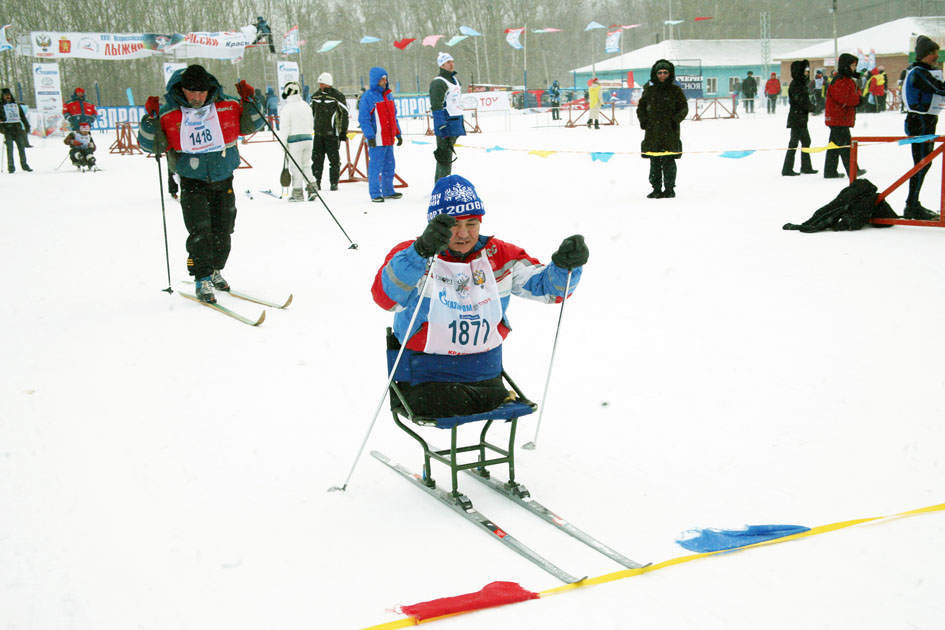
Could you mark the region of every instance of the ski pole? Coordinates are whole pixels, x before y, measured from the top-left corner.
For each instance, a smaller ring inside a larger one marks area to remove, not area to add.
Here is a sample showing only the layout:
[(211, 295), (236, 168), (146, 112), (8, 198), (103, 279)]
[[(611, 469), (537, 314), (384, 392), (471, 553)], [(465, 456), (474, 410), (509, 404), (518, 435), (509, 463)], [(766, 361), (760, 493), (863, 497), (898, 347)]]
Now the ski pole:
[(158, 169), (159, 177), (159, 184), (163, 225), (164, 231), (165, 248), (167, 269), (168, 287), (162, 290), (170, 294), (174, 292), (171, 286), (171, 280), (169, 264), (169, 258), (168, 237), (166, 223), (166, 218), (165, 205), (163, 195), (163, 173), (161, 169), (161, 160), (160, 155), (158, 152), (155, 156)]
[(254, 102), (246, 100), (260, 116), (285, 153), (288, 159), (292, 161), (294, 165), (301, 174), (307, 185), (307, 188), (314, 189), (316, 195), (350, 244), (349, 249), (358, 249), (357, 244), (353, 242), (338, 220), (332, 212), (318, 191), (312, 184), (305, 172), (291, 154), (266, 117), (262, 113)]
[(56, 170), (58, 171), (59, 169), (65, 161), (69, 156), (69, 154), (67, 154), (55, 169)]
[(424, 279), (419, 291), (418, 302), (407, 328), (406, 334), (393, 364), (383, 393), (378, 403), (369, 426), (346, 479), (342, 486), (331, 486), (327, 492), (345, 491), (374, 427), (384, 402), (389, 392), (390, 387), (406, 346), (406, 340), (410, 338), (410, 334), (422, 304), (426, 286), (433, 273), (435, 255), (431, 257), (429, 272), (425, 274)]
[(549, 366), (537, 423), (535, 434), (532, 441), (526, 443), (521, 447), (526, 450), (533, 450), (535, 449), (547, 398), (554, 360), (564, 311), (564, 307), (569, 293), (572, 273), (569, 269), (567, 277), (565, 290), (561, 305)]

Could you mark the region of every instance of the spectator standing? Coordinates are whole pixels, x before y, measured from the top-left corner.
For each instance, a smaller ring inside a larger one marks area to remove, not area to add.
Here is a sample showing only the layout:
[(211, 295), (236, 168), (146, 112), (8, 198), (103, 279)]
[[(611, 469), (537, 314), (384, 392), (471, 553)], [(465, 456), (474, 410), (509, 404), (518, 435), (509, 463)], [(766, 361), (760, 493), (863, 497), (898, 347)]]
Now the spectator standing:
[(549, 98), (551, 105), (552, 121), (560, 120), (560, 88), (558, 80), (554, 80), (551, 86), (548, 90)]
[(4, 87), (0, 93), (0, 131), (3, 135), (7, 154), (7, 167), (9, 173), (14, 173), (16, 169), (14, 164), (13, 147), (16, 143), (21, 170), (27, 172), (32, 171), (27, 162), (25, 149), (28, 145), (28, 139), (27, 135), (30, 131), (30, 126), (25, 111), (21, 105), (16, 102), (10, 89)]
[[(827, 89), (826, 100), (825, 123), (830, 129), (829, 141), (839, 148), (827, 149), (824, 168), (824, 178), (841, 178), (845, 176), (838, 173), (838, 160), (842, 161), (848, 177), (850, 176), (850, 160), (851, 128), (855, 125), (856, 109), (861, 101), (855, 78), (857, 59), (853, 54), (845, 53), (839, 56), (837, 74)], [(856, 177), (866, 173), (866, 169), (858, 169)]]
[(396, 117), (395, 105), (390, 96), (391, 91), (388, 87), (388, 73), (383, 67), (372, 67), (369, 73), (369, 89), (362, 94), (359, 107), (359, 122), (364, 139), (368, 146), (368, 182), (371, 201), (376, 203), (383, 202), (387, 199), (400, 199), (404, 195), (394, 191), (393, 183), (395, 172), (394, 143), (399, 147), (403, 142), (400, 129)]
[(455, 153), (454, 146), (459, 136), (465, 135), (463, 112), (460, 102), (461, 94), (461, 85), (456, 75), (454, 59), (448, 53), (440, 52), (437, 58), (439, 72), (430, 83), (429, 96), (437, 147), (434, 152), (436, 165), (434, 183), (443, 177), (451, 174), (451, 167)]
[(741, 80), (735, 76), (732, 88), (733, 104), (733, 113), (737, 113), (738, 101), (740, 99), (742, 86)]
[(742, 82), (741, 88), (744, 99), (744, 108), (746, 113), (750, 112), (754, 113), (754, 100), (757, 93), (757, 82), (753, 75), (752, 71), (748, 71), (746, 77)]
[[(782, 169), (782, 176), (795, 176), (799, 174), (793, 170), (794, 166), (796, 149), (799, 142), (802, 148), (808, 148), (811, 143), (808, 127), (808, 117), (813, 108), (808, 90), (810, 81), (809, 64), (807, 60), (792, 62), (791, 67), (792, 80), (788, 89), (790, 110), (787, 119), (787, 126), (791, 131), (789, 143)], [(801, 168), (800, 173), (807, 174), (818, 173), (812, 167), (810, 153), (801, 151)]]
[(599, 129), (599, 115), (603, 102), (603, 98), (600, 85), (598, 79), (595, 77), (588, 81), (588, 94), (589, 116), (587, 125), (589, 129), (593, 125), (595, 129)]
[[(903, 91), (906, 114), (905, 123), (905, 133), (909, 136), (935, 135), (938, 117), (937, 109), (933, 109), (933, 99), (945, 97), (945, 86), (935, 65), (938, 61), (939, 49), (938, 43), (921, 34), (917, 39), (915, 53), (915, 62), (908, 67), (903, 86)], [(925, 176), (932, 164), (928, 164), (909, 179), (909, 190), (904, 215), (905, 219), (938, 220), (939, 215), (922, 206), (919, 200), (919, 195)], [(933, 151), (933, 141), (910, 143), (914, 165), (918, 163)]]
[(315, 187), (320, 190), (325, 158), (329, 160), (329, 182), (331, 191), (337, 191), (340, 177), (340, 142), (347, 136), (349, 123), (349, 113), (344, 95), (333, 87), (333, 78), (330, 73), (324, 72), (318, 76), (319, 88), (312, 97), (310, 105), (314, 122), (314, 137), (312, 151), (312, 172), (315, 179)]
[(290, 202), (300, 202), (305, 200), (303, 189), (308, 193), (309, 201), (316, 197), (315, 184), (307, 183), (303, 174), (311, 168), (312, 153), (313, 121), (310, 108), (301, 98), (301, 85), (296, 81), (290, 81), (283, 87), (282, 96), (285, 102), (282, 112), (282, 127), (280, 134), (292, 158), (288, 165), (291, 176), (291, 189)]
[(767, 113), (772, 114), (776, 113), (777, 99), (781, 92), (781, 83), (775, 72), (772, 72), (765, 86), (765, 93), (767, 100)]
[[(681, 157), (682, 147), (680, 133), (680, 124), (688, 115), (688, 102), (682, 90), (675, 82), (674, 65), (666, 59), (656, 61), (651, 70), (651, 79), (645, 86), (637, 108), (637, 116), (641, 127), (645, 132), (641, 147), (642, 157), (650, 160), (649, 181), (653, 189), (647, 198), (674, 198), (677, 169), (676, 160)], [(671, 151), (672, 155), (647, 155), (647, 153), (663, 153)]]

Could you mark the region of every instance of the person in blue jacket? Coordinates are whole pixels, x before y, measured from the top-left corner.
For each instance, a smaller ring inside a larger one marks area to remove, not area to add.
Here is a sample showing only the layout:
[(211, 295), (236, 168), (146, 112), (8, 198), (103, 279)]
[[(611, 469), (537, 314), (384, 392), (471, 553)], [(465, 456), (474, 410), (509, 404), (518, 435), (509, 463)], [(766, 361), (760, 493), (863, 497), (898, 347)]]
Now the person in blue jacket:
[(558, 80), (554, 80), (551, 86), (548, 90), (549, 98), (551, 105), (552, 120), (560, 120), (560, 86)]
[(429, 86), (429, 96), (437, 147), (434, 153), (436, 163), (434, 183), (443, 177), (451, 174), (455, 143), (459, 136), (465, 135), (462, 107), (460, 103), (461, 87), (455, 71), (455, 61), (449, 53), (441, 52), (436, 60), (440, 70)]
[(279, 99), (275, 92), (273, 87), (267, 86), (265, 105), (266, 116), (273, 119), (272, 123), (277, 131), (280, 129), (280, 123), (278, 113)]
[(388, 87), (388, 73), (383, 67), (372, 67), (369, 73), (369, 89), (364, 92), (359, 103), (359, 122), (364, 139), (368, 146), (368, 178), (369, 192), (372, 202), (383, 202), (387, 199), (399, 199), (404, 195), (394, 191), (393, 183), (395, 172), (395, 163), (393, 145), (401, 146), (403, 142), (396, 116), (395, 102), (390, 97), (391, 91)]
[[(915, 62), (908, 69), (903, 85), (904, 103), (906, 113), (905, 124), (905, 133), (909, 136), (935, 135), (938, 117), (936, 111), (930, 111), (934, 96), (945, 96), (945, 84), (942, 80), (942, 71), (935, 68), (939, 53), (939, 45), (926, 36), (920, 35), (916, 41)], [(922, 206), (919, 200), (919, 194), (926, 174), (932, 164), (928, 164), (909, 179), (909, 191), (903, 218), (917, 220), (939, 220), (938, 214)], [(933, 151), (933, 141), (911, 143), (913, 162), (917, 164)]]

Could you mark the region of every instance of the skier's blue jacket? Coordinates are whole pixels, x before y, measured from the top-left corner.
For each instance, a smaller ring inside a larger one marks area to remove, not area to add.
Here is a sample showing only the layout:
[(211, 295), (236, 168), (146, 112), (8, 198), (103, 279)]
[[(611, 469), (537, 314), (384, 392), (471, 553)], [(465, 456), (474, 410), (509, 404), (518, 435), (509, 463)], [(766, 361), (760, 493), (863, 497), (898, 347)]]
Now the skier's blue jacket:
[[(400, 343), (406, 346), (404, 360), (409, 362), (413, 382), (477, 382), (498, 376), (502, 371), (501, 346), (483, 353), (456, 356), (423, 353), (426, 343), (430, 297), (419, 298), (419, 286), (427, 270), (427, 259), (421, 257), (413, 245), (414, 241), (407, 241), (394, 246), (376, 275), (372, 288), (373, 299), (379, 306), (394, 313), (394, 333)], [(511, 330), (507, 316), (510, 295), (514, 295), (551, 304), (562, 301), (567, 283), (567, 271), (552, 263), (544, 265), (517, 246), (490, 236), (480, 235), (478, 242), (470, 252), (461, 256), (448, 250), (438, 257), (448, 262), (470, 262), (484, 251), (496, 278), (503, 317), (498, 329), (503, 340)], [(572, 271), (570, 291), (575, 289), (581, 277), (581, 267)], [(408, 325), (419, 303), (419, 310), (410, 338), (406, 338)]]

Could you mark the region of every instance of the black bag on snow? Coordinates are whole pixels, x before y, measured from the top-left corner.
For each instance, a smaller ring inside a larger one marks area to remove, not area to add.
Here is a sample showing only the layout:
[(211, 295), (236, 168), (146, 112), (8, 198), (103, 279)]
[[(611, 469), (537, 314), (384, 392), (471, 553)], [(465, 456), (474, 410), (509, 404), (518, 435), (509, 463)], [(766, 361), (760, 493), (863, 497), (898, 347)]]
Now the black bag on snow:
[[(817, 210), (810, 219), (801, 224), (788, 223), (783, 226), (783, 230), (797, 230), (808, 233), (829, 230), (837, 231), (858, 230), (868, 224), (871, 218), (899, 218), (885, 200), (877, 204), (876, 199), (878, 195), (876, 186), (866, 179), (858, 179), (841, 191), (834, 200)], [(872, 227), (892, 227), (888, 225), (875, 225)]]

